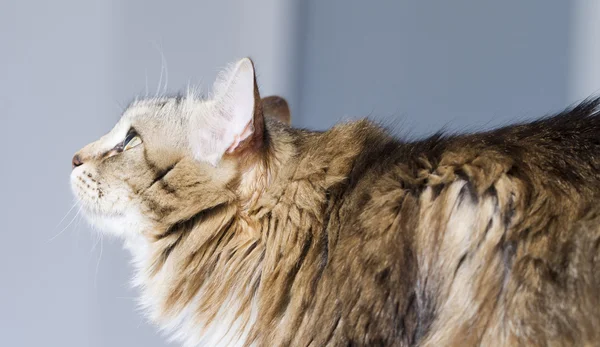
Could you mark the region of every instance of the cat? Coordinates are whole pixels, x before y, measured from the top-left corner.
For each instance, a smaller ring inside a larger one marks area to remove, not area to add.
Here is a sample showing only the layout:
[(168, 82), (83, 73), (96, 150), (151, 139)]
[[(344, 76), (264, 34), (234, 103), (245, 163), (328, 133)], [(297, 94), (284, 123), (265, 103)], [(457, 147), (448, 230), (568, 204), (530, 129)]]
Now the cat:
[(171, 339), (187, 346), (515, 346), (520, 345), (561, 346), (597, 345), (600, 340), (600, 120), (598, 99), (591, 99), (556, 115), (487, 132), (457, 135), (437, 134), (422, 140), (409, 142), (393, 137), (389, 131), (367, 120), (345, 122), (323, 132), (291, 128), (289, 108), (283, 97), (260, 98), (253, 61), (245, 57), (220, 74), (211, 97), (202, 98), (192, 93), (176, 97), (159, 97), (133, 101), (111, 132), (80, 150), (72, 159), (71, 187), (91, 225), (120, 237), (132, 254), (135, 271), (134, 283), (140, 290), (140, 303), (149, 316)]

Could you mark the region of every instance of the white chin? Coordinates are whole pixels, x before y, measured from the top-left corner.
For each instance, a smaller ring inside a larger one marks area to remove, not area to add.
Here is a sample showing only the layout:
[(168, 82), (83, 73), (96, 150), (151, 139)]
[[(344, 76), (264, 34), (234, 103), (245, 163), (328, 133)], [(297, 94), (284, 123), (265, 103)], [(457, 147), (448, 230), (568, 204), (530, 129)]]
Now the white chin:
[(82, 211), (88, 221), (93, 228), (103, 232), (121, 237), (126, 237), (135, 235), (139, 235), (143, 227), (138, 218), (122, 214), (118, 215), (100, 215), (100, 214), (88, 211), (84, 208)]

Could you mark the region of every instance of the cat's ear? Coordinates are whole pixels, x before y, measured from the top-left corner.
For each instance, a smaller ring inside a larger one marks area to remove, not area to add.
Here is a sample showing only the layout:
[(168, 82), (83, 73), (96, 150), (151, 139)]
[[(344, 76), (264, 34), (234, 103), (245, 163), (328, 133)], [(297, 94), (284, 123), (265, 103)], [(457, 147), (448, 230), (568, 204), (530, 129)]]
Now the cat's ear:
[(238, 153), (245, 149), (256, 148), (262, 144), (264, 125), (263, 115), (258, 88), (256, 83), (254, 65), (250, 58), (244, 58), (220, 74), (214, 88), (214, 97), (209, 112), (193, 119), (192, 126), (191, 142), (192, 148), (197, 159), (206, 161), (216, 166), (225, 153)]
[(285, 124), (290, 125), (291, 121), (291, 117), (290, 110), (288, 104), (284, 98), (277, 96), (268, 96), (261, 100), (262, 103), (263, 113), (265, 117), (269, 117), (277, 120)]

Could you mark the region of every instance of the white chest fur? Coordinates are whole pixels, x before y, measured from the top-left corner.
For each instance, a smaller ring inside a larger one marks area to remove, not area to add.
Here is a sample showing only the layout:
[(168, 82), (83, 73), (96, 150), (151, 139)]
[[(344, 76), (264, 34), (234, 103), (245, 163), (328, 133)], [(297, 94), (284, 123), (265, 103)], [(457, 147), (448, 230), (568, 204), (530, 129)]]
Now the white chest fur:
[(202, 288), (182, 310), (174, 315), (164, 316), (160, 309), (169, 292), (169, 274), (165, 270), (161, 270), (156, 274), (150, 277), (147, 271), (150, 253), (146, 242), (142, 240), (131, 240), (125, 243), (126, 248), (132, 252), (136, 274), (133, 280), (133, 285), (141, 290), (139, 304), (153, 323), (157, 324), (161, 331), (172, 341), (180, 343), (185, 347), (208, 346), (243, 346), (248, 337), (250, 329), (256, 318), (254, 309), (246, 325), (244, 319), (237, 316), (240, 304), (235, 295), (231, 295), (223, 306), (218, 308), (218, 312), (215, 318), (209, 324), (197, 310), (203, 297)]

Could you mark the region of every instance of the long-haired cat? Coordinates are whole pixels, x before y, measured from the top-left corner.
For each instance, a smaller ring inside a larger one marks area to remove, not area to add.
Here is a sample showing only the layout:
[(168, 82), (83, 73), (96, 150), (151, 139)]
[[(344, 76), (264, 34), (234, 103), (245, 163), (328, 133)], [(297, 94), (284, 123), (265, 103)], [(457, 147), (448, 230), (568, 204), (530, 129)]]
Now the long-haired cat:
[(289, 127), (289, 110), (283, 98), (260, 98), (252, 60), (242, 59), (221, 75), (210, 98), (203, 99), (194, 95), (133, 101), (116, 126), (107, 135), (81, 149), (73, 158), (72, 187), (91, 224), (121, 237), (134, 257), (136, 285), (141, 289), (141, 303), (151, 319), (173, 338), (186, 346), (513, 346), (522, 345), (573, 346), (600, 345), (600, 119), (597, 101), (588, 101), (558, 115), (489, 132), (456, 136), (436, 135), (418, 142), (404, 142), (368, 121), (347, 122), (322, 133)]

